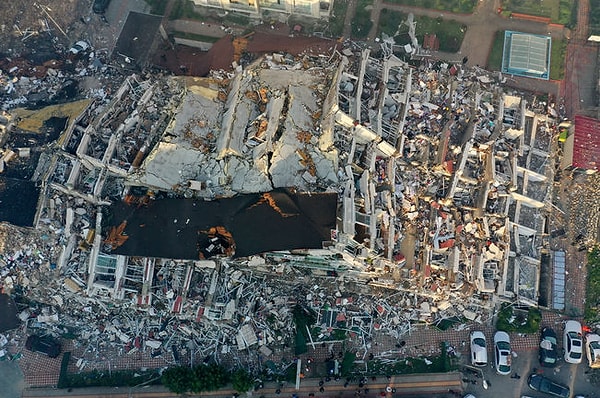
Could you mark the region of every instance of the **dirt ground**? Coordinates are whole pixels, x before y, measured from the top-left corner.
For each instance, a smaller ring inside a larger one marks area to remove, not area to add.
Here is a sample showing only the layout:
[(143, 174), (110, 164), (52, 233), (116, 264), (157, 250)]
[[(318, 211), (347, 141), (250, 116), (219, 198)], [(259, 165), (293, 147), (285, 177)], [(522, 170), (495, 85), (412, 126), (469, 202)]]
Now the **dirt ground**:
[(315, 37), (301, 36), (292, 37), (280, 35), (274, 35), (257, 31), (248, 44), (247, 52), (256, 54), (263, 53), (282, 51), (295, 55), (305, 52), (316, 54), (329, 54), (337, 43), (333, 41)]
[[(43, 0), (38, 2), (30, 1), (0, 1), (0, 53), (12, 55), (22, 54), (32, 51), (36, 51), (40, 41), (46, 42), (50, 41), (54, 44), (70, 45), (73, 29), (77, 28), (77, 22), (82, 23), (80, 19), (89, 12), (91, 5), (91, 0)], [(50, 36), (45, 32), (50, 31)]]
[[(152, 58), (153, 62), (157, 67), (168, 70), (176, 75), (205, 76), (212, 70), (232, 70), (232, 63), (234, 59), (234, 52), (233, 37), (229, 35), (215, 43), (209, 51), (203, 52), (198, 49), (180, 45), (173, 48), (167, 45), (160, 46)], [(309, 52), (323, 54), (329, 54), (336, 45), (335, 41), (305, 36), (290, 37), (288, 31), (283, 30), (265, 31), (258, 29), (256, 33), (249, 37), (242, 60), (254, 59), (258, 55), (271, 52), (285, 52), (296, 56), (304, 52)]]
[(152, 63), (159, 68), (170, 71), (176, 75), (195, 76), (206, 76), (211, 69), (217, 70), (222, 69), (230, 69), (233, 61), (233, 49), (232, 38), (229, 34), (214, 44), (209, 51), (204, 52), (199, 49), (187, 46), (177, 45), (172, 47), (165, 43), (157, 49), (152, 59)]

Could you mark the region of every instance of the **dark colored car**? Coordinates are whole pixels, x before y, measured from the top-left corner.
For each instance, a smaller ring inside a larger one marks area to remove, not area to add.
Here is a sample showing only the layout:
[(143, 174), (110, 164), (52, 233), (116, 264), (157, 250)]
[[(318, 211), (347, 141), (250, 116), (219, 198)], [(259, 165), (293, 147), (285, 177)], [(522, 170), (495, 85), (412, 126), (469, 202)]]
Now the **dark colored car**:
[(528, 380), (528, 384), (530, 388), (536, 391), (552, 395), (556, 397), (565, 398), (570, 398), (570, 391), (569, 387), (559, 384), (539, 374), (534, 373), (529, 376)]
[(25, 344), (25, 348), (33, 352), (36, 352), (44, 354), (51, 358), (55, 358), (58, 357), (61, 351), (61, 345), (56, 340), (49, 336), (30, 335), (27, 339)]
[(542, 328), (539, 353), (539, 357), (540, 365), (546, 367), (555, 367), (558, 361), (557, 344), (557, 336), (554, 330), (548, 327)]
[(108, 7), (110, 0), (94, 0), (92, 8), (93, 12), (97, 14), (104, 14), (104, 13)]

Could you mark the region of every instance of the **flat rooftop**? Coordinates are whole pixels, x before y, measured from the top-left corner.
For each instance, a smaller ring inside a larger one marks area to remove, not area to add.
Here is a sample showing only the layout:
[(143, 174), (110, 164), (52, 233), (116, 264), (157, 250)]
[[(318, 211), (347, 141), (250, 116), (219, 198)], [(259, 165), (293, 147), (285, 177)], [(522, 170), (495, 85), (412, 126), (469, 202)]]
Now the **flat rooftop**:
[(236, 246), (234, 257), (243, 257), (274, 250), (285, 250), (305, 248), (323, 248), (323, 241), (331, 240), (331, 232), (336, 226), (337, 193), (297, 193), (284, 189), (279, 189), (268, 193), (240, 195), (232, 198), (225, 198), (208, 201), (193, 199), (159, 199), (149, 202), (146, 206), (130, 205), (123, 202), (111, 206), (109, 219), (116, 225), (128, 221), (123, 233), (129, 237), (124, 244), (112, 252), (116, 254), (193, 260), (201, 258), (200, 253), (209, 243), (206, 231), (213, 227), (224, 227), (232, 236)]
[(139, 13), (133, 11), (128, 14), (127, 19), (117, 40), (113, 53), (113, 57), (122, 61), (127, 58), (129, 62), (137, 64), (139, 66), (144, 66), (146, 62), (154, 41), (158, 33), (159, 27), (162, 21), (162, 17), (154, 15)]
[(502, 67), (502, 72), (520, 76), (549, 80), (551, 45), (551, 37), (547, 36), (523, 33), (512, 31), (506, 31), (505, 34)]

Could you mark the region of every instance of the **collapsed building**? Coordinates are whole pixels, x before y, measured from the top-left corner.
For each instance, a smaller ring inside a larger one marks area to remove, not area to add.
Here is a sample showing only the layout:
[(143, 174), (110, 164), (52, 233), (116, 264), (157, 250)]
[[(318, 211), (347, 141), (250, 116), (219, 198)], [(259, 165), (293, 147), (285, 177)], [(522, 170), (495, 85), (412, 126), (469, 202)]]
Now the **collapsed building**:
[[(311, 341), (335, 341), (337, 329), (359, 334), (361, 347), (376, 333), (386, 333), (397, 338), (410, 331), (410, 323), (436, 324), (446, 319), (487, 322), (500, 301), (537, 306), (546, 225), (545, 214), (552, 187), (552, 140), (556, 122), (546, 114), (546, 107), (516, 92), (505, 92), (500, 80), (484, 71), (429, 61), (416, 68), (392, 56), (380, 60), (366, 50), (349, 49), (324, 55), (269, 54), (232, 73), (216, 72), (205, 78), (130, 75), (110, 99), (92, 101), (78, 117), (71, 119), (53, 151), (41, 157), (37, 172), (43, 188), (35, 226), (57, 233), (60, 251), (54, 265), (60, 275), (61, 290), (77, 299), (56, 306), (92, 305), (109, 314), (108, 303), (148, 317), (144, 325), (124, 319), (101, 328), (127, 351), (146, 348), (156, 357), (167, 351), (179, 359), (177, 340), (192, 354), (205, 356), (217, 352), (225, 358), (235, 346), (241, 351), (256, 344), (267, 358), (283, 346), (293, 328), (292, 308), (298, 304), (315, 312), (317, 329), (308, 331)], [(292, 235), (297, 239), (279, 244), (247, 246), (250, 240), (275, 239), (277, 235)], [(207, 224), (199, 223), (211, 214), (223, 216)], [(83, 334), (102, 338), (94, 326)], [(178, 319), (167, 333), (163, 321)], [(261, 210), (258, 216), (246, 217), (250, 210)]]

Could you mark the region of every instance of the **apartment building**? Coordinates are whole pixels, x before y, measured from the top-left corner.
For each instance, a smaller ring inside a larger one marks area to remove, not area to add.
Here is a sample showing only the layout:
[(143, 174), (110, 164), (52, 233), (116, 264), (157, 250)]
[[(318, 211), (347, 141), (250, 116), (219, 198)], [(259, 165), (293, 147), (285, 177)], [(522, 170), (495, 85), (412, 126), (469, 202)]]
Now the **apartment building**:
[(235, 12), (247, 14), (251, 17), (259, 18), (271, 14), (293, 15), (321, 19), (328, 19), (332, 8), (332, 1), (326, 0), (192, 0), (196, 6), (215, 8), (230, 12)]

